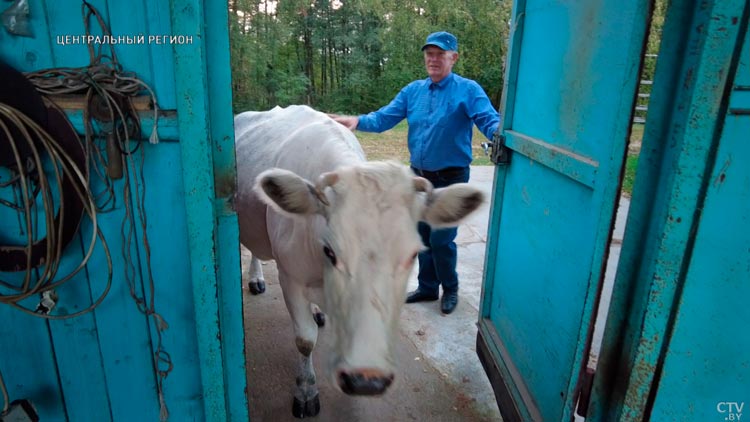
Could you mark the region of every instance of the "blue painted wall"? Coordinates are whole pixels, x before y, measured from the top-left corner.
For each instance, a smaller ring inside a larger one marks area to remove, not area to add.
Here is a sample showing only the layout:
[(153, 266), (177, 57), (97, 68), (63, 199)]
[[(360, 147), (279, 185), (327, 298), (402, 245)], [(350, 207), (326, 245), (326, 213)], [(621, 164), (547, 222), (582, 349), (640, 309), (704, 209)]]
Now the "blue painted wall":
[(747, 420), (750, 403), (750, 331), (747, 326), (750, 319), (750, 170), (742, 161), (750, 151), (750, 36), (748, 32), (750, 5), (744, 0), (672, 2), (667, 12), (643, 141), (603, 345), (587, 420), (601, 421), (708, 421)]
[[(0, 303), (0, 370), (12, 399), (31, 398), (44, 421), (158, 420), (160, 408), (152, 354), (158, 338), (154, 320), (138, 311), (125, 276), (128, 265), (132, 264), (136, 295), (154, 299), (156, 309), (170, 327), (162, 333), (164, 350), (169, 353), (173, 367), (162, 387), (171, 420), (247, 420), (238, 233), (237, 219), (228, 202), (236, 185), (226, 4), (194, 1), (149, 1), (133, 2), (91, 0), (108, 22), (113, 36), (145, 37), (144, 43), (116, 44), (116, 52), (121, 65), (154, 88), (160, 108), (167, 113), (160, 120), (160, 144), (143, 143), (146, 215), (154, 284), (153, 297), (149, 291), (146, 253), (140, 236), (129, 244), (123, 241), (121, 227), (126, 211), (122, 180), (115, 182), (117, 207), (111, 212), (98, 215), (98, 223), (106, 240), (112, 260), (112, 287), (104, 301), (95, 311), (73, 319), (50, 321), (30, 316)], [(90, 63), (86, 44), (58, 41), (85, 34), (80, 1), (30, 0), (33, 38), (11, 36), (0, 28), (0, 58), (23, 72), (55, 67), (80, 67)], [(104, 290), (108, 264), (100, 242), (84, 271), (58, 290), (60, 300), (54, 314), (65, 315), (85, 308)], [(62, 267), (72, 267), (79, 263), (93, 226), (85, 217), (79, 234), (66, 250)], [(149, 42), (149, 35), (184, 35), (193, 41), (179, 44)], [(75, 127), (82, 131), (81, 110), (67, 110)], [(0, 230), (11, 230), (15, 222), (2, 215)], [(144, 134), (150, 133), (151, 113), (143, 114)], [(32, 309), (39, 298), (24, 302)]]
[[(747, 324), (750, 319), (750, 308), (746, 305), (750, 294), (750, 278), (747, 267), (750, 239), (747, 235), (727, 237), (707, 222), (699, 227), (693, 260), (679, 304), (680, 311), (677, 317), (664, 363), (664, 375), (659, 381), (658, 392), (652, 413), (654, 420), (667, 420), (676, 415), (690, 414), (693, 420), (726, 420), (728, 407), (718, 408), (719, 404), (724, 402), (745, 403), (743, 416), (750, 412), (750, 346)], [(731, 146), (729, 141), (721, 153), (723, 160), (720, 164), (729, 164), (726, 169), (716, 168), (716, 180), (727, 178), (711, 189), (704, 212), (707, 218), (716, 217), (733, 230), (747, 231), (750, 226), (748, 200), (738, 202), (735, 198), (748, 198), (750, 182), (747, 173), (742, 174), (733, 158), (749, 152), (747, 142), (741, 144), (738, 137)], [(747, 120), (744, 125), (744, 133), (750, 133)], [(729, 125), (739, 128), (738, 122)]]
[[(681, 416), (694, 420), (743, 420), (750, 415), (750, 311), (750, 182), (750, 171), (747, 166), (740, 165), (739, 157), (750, 156), (750, 96), (750, 36), (746, 34), (740, 62), (729, 99), (729, 110), (723, 117), (723, 126), (712, 167), (707, 174), (705, 196), (682, 292), (676, 304), (676, 313), (667, 348), (651, 416), (652, 420), (673, 420)], [(741, 410), (720, 403), (744, 404)]]

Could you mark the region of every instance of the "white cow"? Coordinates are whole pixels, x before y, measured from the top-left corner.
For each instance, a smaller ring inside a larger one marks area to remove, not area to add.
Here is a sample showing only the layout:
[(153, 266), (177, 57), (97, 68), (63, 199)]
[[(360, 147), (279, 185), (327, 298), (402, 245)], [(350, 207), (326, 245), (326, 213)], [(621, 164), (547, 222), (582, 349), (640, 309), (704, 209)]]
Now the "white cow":
[(263, 278), (258, 260), (276, 260), (280, 284), (292, 321), (301, 362), (294, 395), (293, 413), (296, 417), (315, 416), (320, 407), (311, 354), (317, 340), (318, 326), (311, 311), (311, 304), (320, 304), (328, 315), (335, 339), (331, 366), (336, 385), (347, 394), (371, 395), (383, 393), (394, 378), (394, 363), (391, 356), (391, 345), (405, 298), (407, 282), (417, 255), (424, 247), (417, 232), (417, 221), (422, 220), (436, 227), (455, 226), (483, 202), (481, 191), (464, 184), (434, 190), (427, 180), (415, 176), (407, 166), (391, 162), (367, 162), (353, 133), (324, 114), (305, 106), (291, 106), (264, 112), (246, 112), (235, 116), (235, 126), (238, 185), (235, 206), (239, 216), (241, 242), (252, 252), (251, 272), (256, 285)]

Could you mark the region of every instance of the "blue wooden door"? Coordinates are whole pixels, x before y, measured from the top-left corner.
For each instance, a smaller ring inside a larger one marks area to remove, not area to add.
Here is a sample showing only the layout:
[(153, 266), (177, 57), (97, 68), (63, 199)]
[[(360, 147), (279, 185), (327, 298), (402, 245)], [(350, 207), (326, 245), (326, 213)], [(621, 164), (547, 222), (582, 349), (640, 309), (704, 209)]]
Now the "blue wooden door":
[(505, 421), (546, 421), (571, 420), (592, 331), (592, 317), (598, 301), (618, 198), (649, 13), (649, 1), (590, 0), (573, 2), (558, 0), (515, 0), (511, 28), (511, 39), (502, 107), (504, 143), (510, 152), (510, 162), (496, 168), (477, 346), (478, 353), (493, 384)]

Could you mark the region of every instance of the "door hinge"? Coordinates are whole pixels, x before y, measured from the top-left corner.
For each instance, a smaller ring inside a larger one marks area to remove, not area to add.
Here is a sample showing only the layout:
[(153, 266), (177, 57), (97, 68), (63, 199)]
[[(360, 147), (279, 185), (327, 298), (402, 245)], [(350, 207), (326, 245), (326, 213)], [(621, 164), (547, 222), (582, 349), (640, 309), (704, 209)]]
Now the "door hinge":
[(483, 147), (485, 155), (488, 155), (493, 163), (497, 165), (505, 165), (510, 163), (510, 149), (505, 144), (505, 136), (501, 133), (503, 129), (498, 129), (493, 136), (492, 141), (482, 143), (481, 146)]
[(587, 367), (580, 384), (581, 386), (579, 390), (576, 409), (576, 414), (585, 418), (588, 410), (592, 390), (593, 386), (593, 382), (596, 370), (592, 368)]

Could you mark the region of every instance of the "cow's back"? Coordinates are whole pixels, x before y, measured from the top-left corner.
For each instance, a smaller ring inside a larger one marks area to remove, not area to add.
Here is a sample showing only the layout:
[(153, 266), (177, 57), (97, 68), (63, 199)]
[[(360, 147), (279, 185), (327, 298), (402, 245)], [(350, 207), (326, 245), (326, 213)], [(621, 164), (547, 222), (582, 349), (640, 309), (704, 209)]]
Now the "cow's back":
[(348, 130), (323, 114), (305, 106), (290, 106), (285, 108), (277, 107), (269, 111), (259, 112), (246, 112), (236, 115), (234, 121), (238, 185), (235, 206), (238, 212), (241, 242), (261, 259), (273, 259), (271, 244), (268, 234), (266, 217), (267, 207), (259, 199), (253, 190), (256, 177), (265, 170), (276, 167), (286, 169), (314, 182), (321, 173), (333, 170), (338, 166), (364, 160), (364, 154), (354, 135)]

